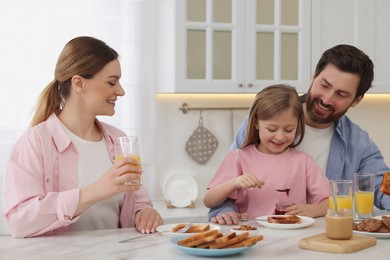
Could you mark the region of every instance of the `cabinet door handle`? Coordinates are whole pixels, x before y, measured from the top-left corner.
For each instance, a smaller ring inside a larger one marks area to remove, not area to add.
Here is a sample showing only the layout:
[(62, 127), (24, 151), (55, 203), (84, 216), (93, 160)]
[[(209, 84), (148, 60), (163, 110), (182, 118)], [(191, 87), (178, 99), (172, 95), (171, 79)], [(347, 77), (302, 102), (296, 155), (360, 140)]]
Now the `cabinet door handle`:
[(253, 87), (253, 85), (254, 84), (250, 83), (248, 85), (249, 88)]
[(239, 86), (237, 87), (242, 88), (243, 86), (243, 84), (241, 83), (237, 85)]

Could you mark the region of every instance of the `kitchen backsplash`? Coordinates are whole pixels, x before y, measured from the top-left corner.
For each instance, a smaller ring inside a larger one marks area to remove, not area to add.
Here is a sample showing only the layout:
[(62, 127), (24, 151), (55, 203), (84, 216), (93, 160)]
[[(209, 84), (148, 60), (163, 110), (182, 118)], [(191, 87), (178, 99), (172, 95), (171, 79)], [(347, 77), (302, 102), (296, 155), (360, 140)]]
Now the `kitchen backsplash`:
[(157, 111), (156, 156), (156, 181), (157, 179), (155, 194), (156, 198), (163, 198), (159, 184), (161, 176), (172, 168), (179, 167), (184, 167), (189, 169), (193, 172), (198, 185), (198, 198), (201, 198), (205, 192), (207, 184), (213, 175), (228, 150), (237, 129), (246, 115), (248, 110), (202, 110), (203, 126), (213, 134), (219, 142), (217, 148), (209, 160), (204, 164), (200, 164), (193, 160), (187, 153), (185, 149), (186, 143), (199, 124), (201, 110), (190, 110), (185, 114), (179, 109), (185, 101), (191, 107), (250, 107), (254, 95), (218, 95), (217, 97), (212, 95), (178, 94), (174, 95), (157, 95)]

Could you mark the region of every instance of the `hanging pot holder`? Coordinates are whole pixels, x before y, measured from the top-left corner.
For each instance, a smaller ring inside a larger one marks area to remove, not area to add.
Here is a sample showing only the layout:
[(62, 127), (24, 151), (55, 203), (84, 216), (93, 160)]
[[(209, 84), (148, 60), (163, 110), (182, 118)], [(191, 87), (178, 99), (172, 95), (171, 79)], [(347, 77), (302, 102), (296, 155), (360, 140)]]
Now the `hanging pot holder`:
[(191, 135), (186, 143), (185, 149), (188, 155), (199, 164), (204, 164), (210, 159), (212, 155), (218, 147), (218, 141), (214, 135), (207, 129), (203, 126), (202, 109), (199, 121), (199, 125), (194, 131), (192, 135)]

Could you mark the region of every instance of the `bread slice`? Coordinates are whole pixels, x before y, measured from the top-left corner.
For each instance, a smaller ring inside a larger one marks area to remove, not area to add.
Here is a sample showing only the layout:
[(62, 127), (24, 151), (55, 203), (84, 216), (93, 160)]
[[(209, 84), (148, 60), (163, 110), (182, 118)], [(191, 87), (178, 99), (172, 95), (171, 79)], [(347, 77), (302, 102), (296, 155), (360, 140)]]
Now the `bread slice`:
[(216, 240), (223, 235), (221, 234), (223, 233), (219, 233), (219, 232), (217, 233), (209, 236), (198, 238), (200, 239), (195, 240), (184, 245), (184, 246), (189, 247), (195, 247), (201, 245), (201, 244), (210, 243)]
[(174, 227), (173, 227), (171, 231), (174, 232), (176, 232), (181, 229), (185, 227), (187, 225), (185, 224), (178, 224)]
[(227, 248), (235, 248), (240, 247), (251, 246), (255, 244), (259, 241), (263, 240), (263, 235), (255, 235), (257, 236), (252, 236), (247, 238), (242, 241), (231, 245), (226, 247)]
[(299, 217), (294, 215), (290, 215), (284, 216), (280, 215), (282, 216), (269, 216), (267, 219), (267, 220), (269, 223), (280, 224), (297, 224), (302, 223), (302, 219)]
[(194, 247), (202, 249), (218, 249), (239, 247), (250, 246), (254, 244), (263, 239), (263, 235), (260, 235), (249, 237), (249, 233), (245, 232), (242, 234), (238, 235), (234, 232), (224, 235), (217, 230), (211, 230), (209, 231), (203, 232), (183, 239), (178, 241), (178, 245), (189, 247)]
[[(219, 230), (213, 229), (215, 230), (212, 230), (204, 232), (194, 235), (191, 236), (178, 241), (178, 245), (184, 246), (188, 246), (188, 244), (194, 244), (192, 243), (195, 241), (201, 240), (207, 237), (215, 235), (221, 232), (217, 231)], [(198, 245), (202, 243), (194, 243)], [(217, 238), (215, 237), (214, 237), (213, 240)], [(190, 245), (192, 246), (194, 245)]]
[(241, 234), (236, 236), (235, 237), (224, 242), (214, 244), (209, 246), (210, 249), (215, 249), (224, 248), (230, 245), (241, 242), (242, 241), (249, 236), (249, 233), (247, 232), (245, 232)]
[(221, 233), (221, 236), (213, 241), (212, 241), (198, 245), (197, 248), (208, 248), (212, 245), (219, 244), (217, 243), (222, 243), (226, 242), (231, 239), (235, 237), (236, 235), (235, 231), (224, 236)]
[[(199, 233), (207, 231), (211, 228), (209, 224), (194, 224), (185, 232), (183, 233)], [(173, 227), (171, 231), (174, 232), (176, 232), (181, 229), (185, 227), (187, 224), (180, 223), (182, 224), (178, 224), (174, 227)]]
[(202, 225), (194, 225), (189, 228), (185, 233), (199, 233), (209, 231), (211, 227), (210, 226), (209, 224), (204, 225), (204, 224)]
[(390, 196), (390, 172), (385, 172), (383, 175), (383, 177), (380, 188), (380, 191), (385, 194)]

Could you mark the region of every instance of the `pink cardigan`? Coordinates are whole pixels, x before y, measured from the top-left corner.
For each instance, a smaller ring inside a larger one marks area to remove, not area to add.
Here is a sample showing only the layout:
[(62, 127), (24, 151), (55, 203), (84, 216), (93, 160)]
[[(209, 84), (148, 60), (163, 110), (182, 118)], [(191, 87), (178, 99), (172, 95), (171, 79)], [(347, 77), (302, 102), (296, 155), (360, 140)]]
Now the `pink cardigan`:
[[(4, 199), (4, 215), (8, 223), (10, 232), (13, 237), (30, 237), (44, 235), (56, 234), (67, 230), (67, 226), (75, 222), (80, 217), (74, 217), (79, 199), (80, 190), (77, 177), (78, 157), (76, 147), (63, 129), (57, 116), (53, 113), (46, 121), (29, 129), (17, 142), (12, 149), (5, 176)], [(137, 191), (125, 193), (125, 198), (118, 221), (121, 227), (134, 227), (135, 211), (147, 207), (152, 207), (151, 201), (144, 187)], [(110, 125), (95, 120), (101, 130), (108, 147), (111, 159), (114, 155), (114, 141), (116, 137), (126, 135), (122, 131)]]

